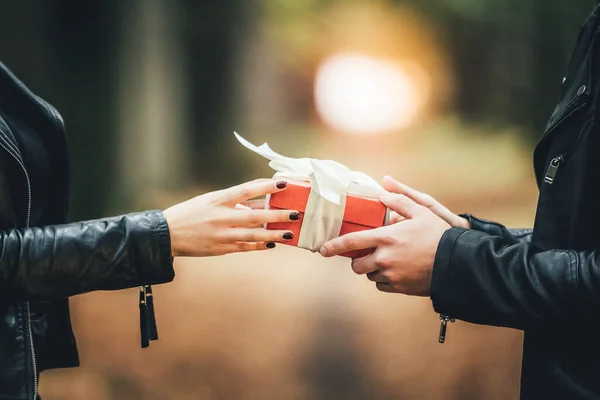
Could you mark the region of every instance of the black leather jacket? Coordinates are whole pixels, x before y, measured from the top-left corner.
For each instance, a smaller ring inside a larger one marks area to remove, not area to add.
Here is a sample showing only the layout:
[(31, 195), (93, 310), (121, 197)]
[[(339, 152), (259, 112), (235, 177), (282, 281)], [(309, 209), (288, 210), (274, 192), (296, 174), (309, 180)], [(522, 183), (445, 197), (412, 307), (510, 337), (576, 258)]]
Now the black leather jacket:
[[(54, 108), (33, 94), (0, 63), (0, 399), (31, 400), (36, 399), (38, 372), (50, 368), (73, 367), (79, 364), (77, 349), (70, 322), (68, 296), (99, 290), (112, 290), (168, 282), (174, 278), (168, 227), (161, 211), (150, 211), (94, 221), (66, 224), (68, 189), (68, 173), (67, 150), (62, 119)], [(14, 137), (21, 134), (5, 122), (9, 118), (27, 124), (40, 135), (49, 154), (54, 195), (46, 203), (45, 226), (39, 226), (36, 221), (31, 221), (32, 201), (29, 175)], [(7, 177), (8, 170), (19, 173), (18, 179), (13, 176)], [(33, 321), (29, 312), (35, 310)]]
[(534, 152), (534, 168), (540, 193), (536, 218), (533, 231), (516, 231), (507, 229), (501, 225), (467, 216), (471, 222), (471, 230), (454, 228), (445, 233), (440, 243), (434, 266), (431, 295), (434, 307), (439, 313), (474, 323), (515, 328), (525, 331), (522, 368), (521, 397), (527, 399), (581, 399), (600, 398), (600, 344), (598, 337), (600, 326), (600, 141), (600, 92), (600, 40), (598, 29), (600, 8), (596, 8), (583, 25), (563, 85), (560, 97), (546, 129)]

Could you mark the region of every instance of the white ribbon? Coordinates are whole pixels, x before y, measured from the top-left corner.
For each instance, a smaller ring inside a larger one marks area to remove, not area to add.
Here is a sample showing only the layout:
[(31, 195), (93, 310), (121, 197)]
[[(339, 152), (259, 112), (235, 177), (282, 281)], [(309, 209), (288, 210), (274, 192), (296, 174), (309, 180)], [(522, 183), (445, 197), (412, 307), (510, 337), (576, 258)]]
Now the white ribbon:
[(298, 241), (298, 246), (315, 252), (319, 250), (322, 244), (329, 240), (339, 236), (344, 214), (347, 194), (363, 197), (377, 199), (377, 194), (385, 190), (375, 180), (363, 173), (351, 170), (346, 166), (335, 161), (306, 158), (292, 158), (283, 156), (273, 151), (266, 142), (260, 146), (256, 146), (246, 140), (234, 131), (237, 139), (243, 146), (269, 160), (269, 166), (276, 171), (275, 177), (282, 177), (287, 179), (310, 182), (311, 189)]

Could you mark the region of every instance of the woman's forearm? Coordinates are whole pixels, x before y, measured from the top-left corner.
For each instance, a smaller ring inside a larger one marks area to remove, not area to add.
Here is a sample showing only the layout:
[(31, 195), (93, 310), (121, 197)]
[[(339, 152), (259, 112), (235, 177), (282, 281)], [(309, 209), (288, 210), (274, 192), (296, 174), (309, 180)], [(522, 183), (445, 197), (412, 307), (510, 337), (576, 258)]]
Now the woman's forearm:
[(5, 299), (48, 300), (99, 290), (113, 290), (150, 284), (166, 283), (174, 279), (169, 230), (161, 211), (148, 211), (111, 218), (60, 225), (0, 231), (0, 297)]

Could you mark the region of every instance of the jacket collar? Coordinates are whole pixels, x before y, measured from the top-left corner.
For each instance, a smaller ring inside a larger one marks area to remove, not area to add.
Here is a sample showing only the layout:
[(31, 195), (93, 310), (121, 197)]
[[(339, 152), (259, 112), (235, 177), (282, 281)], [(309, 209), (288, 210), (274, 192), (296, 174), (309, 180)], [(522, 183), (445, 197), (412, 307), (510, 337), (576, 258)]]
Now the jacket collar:
[(0, 61), (0, 149), (9, 152), (11, 156), (16, 157), (21, 161), (21, 156), (15, 137), (3, 117), (3, 111), (6, 112), (8, 107), (11, 90), (10, 84), (11, 78), (15, 78), (10, 70)]

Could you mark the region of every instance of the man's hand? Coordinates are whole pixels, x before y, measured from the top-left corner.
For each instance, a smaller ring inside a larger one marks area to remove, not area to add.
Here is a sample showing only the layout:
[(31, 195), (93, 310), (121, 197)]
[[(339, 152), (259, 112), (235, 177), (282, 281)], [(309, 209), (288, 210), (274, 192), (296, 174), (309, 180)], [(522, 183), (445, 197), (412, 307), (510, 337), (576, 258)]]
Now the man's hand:
[[(456, 227), (460, 227), (470, 229), (470, 225), (468, 220), (453, 213), (429, 195), (418, 191), (393, 179), (391, 176), (385, 176), (383, 180), (383, 185), (384, 189), (390, 192), (404, 195), (408, 197), (418, 204), (429, 209), (449, 224)], [(396, 223), (403, 219), (403, 218), (393, 211), (390, 216), (390, 223)]]
[(435, 256), (439, 242), (443, 233), (452, 226), (437, 215), (428, 207), (418, 204), (410, 198), (404, 195), (388, 193), (378, 196), (381, 202), (405, 220), (400, 222), (373, 230), (351, 233), (325, 243), (319, 251), (324, 257), (331, 257), (352, 250), (375, 248), (372, 254), (352, 261), (352, 268), (356, 274), (368, 274), (368, 278), (375, 283), (379, 290), (386, 292), (393, 292), (419, 296), (429, 296), (432, 272)]

